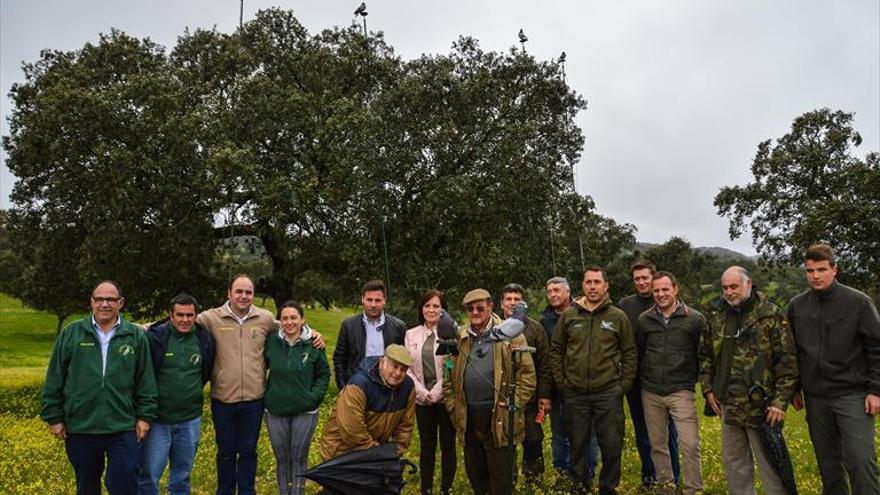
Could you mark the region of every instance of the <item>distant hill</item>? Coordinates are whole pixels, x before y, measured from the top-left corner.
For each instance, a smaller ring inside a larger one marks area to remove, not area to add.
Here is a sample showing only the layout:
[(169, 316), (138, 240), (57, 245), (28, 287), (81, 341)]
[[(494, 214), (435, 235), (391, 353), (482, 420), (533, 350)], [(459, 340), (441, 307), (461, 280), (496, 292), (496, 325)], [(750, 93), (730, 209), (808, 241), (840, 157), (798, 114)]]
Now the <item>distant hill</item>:
[[(695, 247), (694, 250), (700, 254), (710, 254), (720, 259), (739, 260), (750, 260), (754, 261), (758, 258), (755, 256), (748, 256), (739, 252), (726, 248), (713, 246), (711, 247)], [(655, 243), (637, 242), (633, 248), (643, 252), (652, 247), (658, 245)]]

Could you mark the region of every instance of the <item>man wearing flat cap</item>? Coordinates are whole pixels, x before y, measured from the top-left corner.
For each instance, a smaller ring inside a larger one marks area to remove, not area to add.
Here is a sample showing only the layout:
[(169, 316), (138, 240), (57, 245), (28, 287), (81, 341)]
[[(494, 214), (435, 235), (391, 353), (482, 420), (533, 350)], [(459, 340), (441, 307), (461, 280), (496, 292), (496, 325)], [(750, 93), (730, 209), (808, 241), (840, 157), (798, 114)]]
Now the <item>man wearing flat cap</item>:
[[(489, 331), (502, 324), (502, 320), (492, 312), (493, 306), (489, 292), (484, 289), (475, 289), (465, 295), (463, 302), (469, 321), (459, 329), (458, 354), (455, 358), (448, 379), (444, 380), (443, 398), (464, 449), (464, 457), (466, 472), (475, 495), (501, 495), (505, 492), (508, 469), (506, 456), (509, 440), (507, 435), (508, 423), (508, 385), (512, 370), (512, 349), (528, 346), (522, 333), (512, 338), (499, 338), (497, 333)], [(516, 373), (516, 403), (523, 408), (536, 390), (536, 373), (531, 355), (523, 352)], [(524, 436), (524, 417), (521, 409), (516, 413), (513, 443), (522, 443)]]
[(409, 448), (415, 417), (415, 392), (414, 383), (406, 373), (413, 362), (409, 352), (403, 345), (391, 344), (385, 348), (384, 356), (369, 356), (364, 359), (341, 391), (325, 425), (320, 443), (322, 459), (327, 460), (348, 452), (366, 449), (390, 442), (396, 442), (398, 455), (402, 454)]

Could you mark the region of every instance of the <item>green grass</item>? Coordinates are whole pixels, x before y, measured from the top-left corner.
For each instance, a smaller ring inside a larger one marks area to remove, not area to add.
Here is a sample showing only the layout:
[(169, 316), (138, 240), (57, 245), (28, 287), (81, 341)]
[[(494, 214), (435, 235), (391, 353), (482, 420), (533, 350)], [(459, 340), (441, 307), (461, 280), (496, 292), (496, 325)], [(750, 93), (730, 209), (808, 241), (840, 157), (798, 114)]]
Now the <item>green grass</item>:
[[(55, 332), (57, 325), (57, 317), (47, 313), (24, 307), (19, 300), (0, 293), (0, 368), (39, 367), (47, 366), (50, 351), (55, 339)], [(66, 319), (65, 324), (82, 316), (78, 315)]]
[[(70, 493), (74, 488), (73, 474), (64, 452), (63, 443), (52, 438), (38, 416), (40, 390), (55, 337), (56, 319), (51, 315), (23, 307), (18, 300), (0, 294), (0, 493)], [(822, 491), (819, 476), (803, 413), (789, 410), (786, 422), (786, 437), (791, 451), (801, 493), (812, 494)], [(703, 476), (707, 494), (722, 494), (727, 493), (720, 453), (720, 426), (717, 418), (701, 417), (700, 422)], [(212, 494), (216, 481), (214, 462), (216, 448), (207, 392), (202, 427), (202, 439), (193, 472), (193, 494)], [(330, 311), (306, 308), (306, 319), (310, 326), (323, 334), (328, 345), (328, 355), (332, 354), (337, 331), (342, 320), (356, 311), (352, 308), (334, 309)], [(639, 494), (640, 467), (630, 422), (627, 426), (620, 494)], [(274, 458), (264, 429), (258, 442), (257, 493), (276, 493)], [(319, 463), (317, 443), (337, 392), (333, 381), (320, 411), (319, 425), (310, 455), (310, 466)], [(459, 467), (453, 493), (470, 493), (459, 445), (458, 447)], [(548, 424), (545, 428), (545, 482), (549, 487), (556, 480), (550, 464), (549, 429)], [(418, 494), (418, 475), (413, 475), (403, 493), (410, 495)], [(408, 457), (417, 461), (419, 446), (417, 430), (413, 438)], [(310, 484), (308, 493), (317, 493), (317, 488)], [(880, 437), (880, 424), (875, 428), (875, 437)], [(271, 300), (267, 300), (267, 309), (274, 311)], [(548, 488), (537, 493), (553, 493)], [(434, 476), (439, 476), (439, 465)]]

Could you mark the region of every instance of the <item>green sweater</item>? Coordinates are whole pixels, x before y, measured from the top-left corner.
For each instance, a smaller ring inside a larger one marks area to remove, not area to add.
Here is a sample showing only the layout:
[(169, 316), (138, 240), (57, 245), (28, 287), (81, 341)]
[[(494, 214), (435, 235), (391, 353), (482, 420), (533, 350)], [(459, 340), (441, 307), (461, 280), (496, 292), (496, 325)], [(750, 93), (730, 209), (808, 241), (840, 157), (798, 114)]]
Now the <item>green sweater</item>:
[(68, 432), (86, 434), (104, 434), (135, 430), (136, 419), (154, 421), (157, 409), (157, 388), (149, 354), (149, 347), (145, 334), (123, 318), (109, 344), (107, 354), (106, 375), (102, 375), (102, 362), (101, 347), (89, 316), (66, 327), (57, 338), (49, 364), (42, 396), (41, 417), (50, 424), (64, 423)]
[(203, 405), (202, 358), (196, 337), (193, 331), (183, 334), (172, 329), (168, 341), (168, 346), (162, 365), (157, 374), (158, 396), (158, 404), (157, 421), (166, 424), (175, 424), (191, 420), (201, 415)]
[(265, 356), (268, 373), (267, 387), (265, 397), (265, 407), (274, 416), (287, 416), (312, 411), (319, 407), (327, 390), (330, 377), (329, 367), (325, 352), (314, 348), (311, 341), (298, 341), (292, 347), (275, 332), (266, 337)]

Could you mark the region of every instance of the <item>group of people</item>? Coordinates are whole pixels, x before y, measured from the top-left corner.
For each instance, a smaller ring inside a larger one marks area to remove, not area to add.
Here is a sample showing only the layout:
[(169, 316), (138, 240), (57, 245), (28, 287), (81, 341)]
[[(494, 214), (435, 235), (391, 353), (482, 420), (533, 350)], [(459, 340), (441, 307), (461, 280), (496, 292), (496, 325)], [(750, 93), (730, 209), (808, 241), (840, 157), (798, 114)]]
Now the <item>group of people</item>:
[[(412, 328), (384, 311), (386, 296), (382, 281), (368, 281), (361, 293), (363, 312), (342, 322), (332, 360), (338, 394), (318, 444), (324, 460), (393, 442), (401, 456), (408, 452), (413, 429), (419, 428), (421, 493), (433, 493), (438, 444), (440, 449), (440, 493), (451, 494), (457, 466), (456, 443), (462, 444), (466, 474), (474, 494), (504, 494), (515, 468), (508, 460), (509, 448), (522, 447), (521, 475), (528, 487), (543, 486), (543, 422), (550, 419), (552, 461), (566, 492), (588, 493), (597, 477), (599, 494), (617, 493), (625, 432), (624, 396), (628, 404), (641, 465), (641, 484), (660, 493), (698, 493), (703, 489), (696, 384), (705, 398), (704, 415), (720, 417), (723, 466), (730, 494), (755, 494), (755, 460), (766, 494), (788, 494), (786, 483), (761, 438), (762, 427), (781, 428), (789, 405), (804, 407), (825, 494), (880, 494), (873, 419), (880, 411), (880, 317), (870, 297), (838, 282), (833, 249), (821, 244), (808, 248), (803, 261), (810, 289), (792, 299), (786, 313), (757, 291), (746, 269), (733, 265), (721, 274), (722, 301), (705, 315), (681, 300), (675, 275), (642, 261), (631, 268), (635, 293), (612, 305), (605, 269), (591, 265), (584, 270), (581, 297), (574, 299), (566, 278), (552, 277), (545, 286), (548, 305), (538, 321), (524, 315), (525, 289), (514, 283), (501, 288), (497, 315), (490, 291), (474, 288), (461, 301), (467, 320), (460, 327), (450, 318), (444, 293), (431, 289), (418, 301), (418, 326)], [(111, 494), (158, 493), (158, 480), (169, 463), (168, 493), (189, 493), (189, 479), (199, 439), (203, 385), (211, 380), (211, 407), (217, 444), (217, 493), (254, 493), (257, 439), (264, 419), (275, 456), (280, 494), (303, 494), (309, 449), (331, 375), (322, 335), (307, 326), (302, 305), (292, 301), (280, 305), (277, 316), (253, 306), (254, 282), (246, 274), (232, 278), (226, 304), (199, 313), (196, 301), (184, 293), (171, 300), (168, 319), (141, 329), (119, 315), (125, 301), (117, 284), (104, 280), (93, 289), (90, 316), (67, 327), (57, 338), (47, 373), (41, 414), (53, 434), (63, 439), (76, 476), (78, 493), (98, 494), (106, 457), (105, 485)]]

